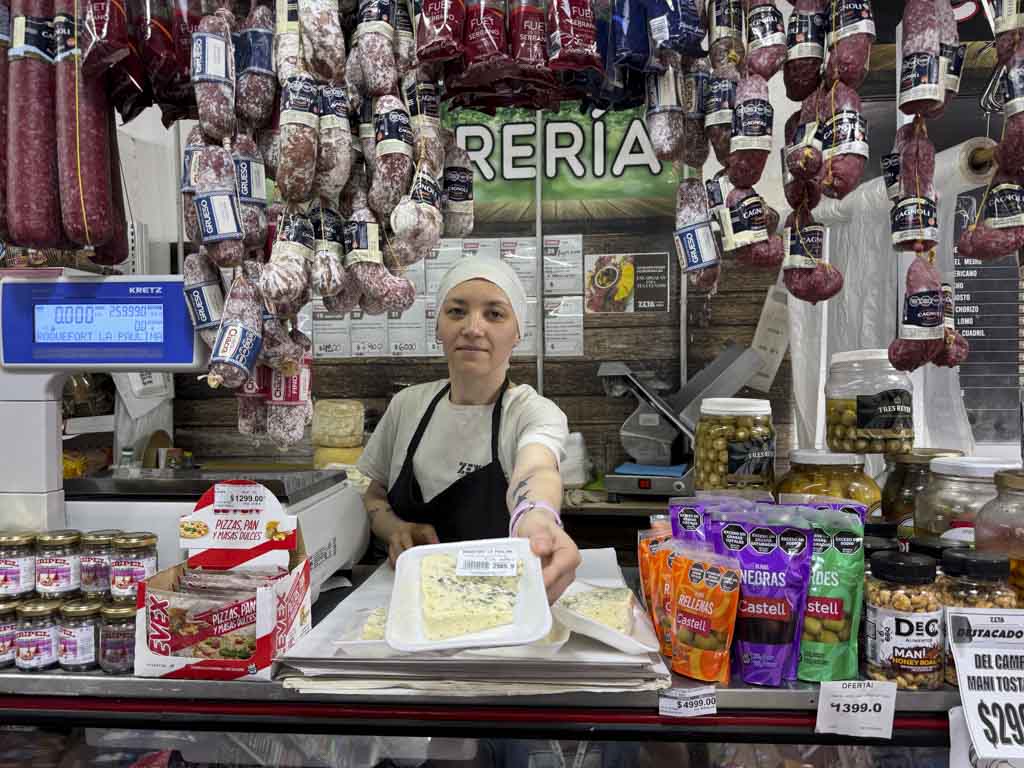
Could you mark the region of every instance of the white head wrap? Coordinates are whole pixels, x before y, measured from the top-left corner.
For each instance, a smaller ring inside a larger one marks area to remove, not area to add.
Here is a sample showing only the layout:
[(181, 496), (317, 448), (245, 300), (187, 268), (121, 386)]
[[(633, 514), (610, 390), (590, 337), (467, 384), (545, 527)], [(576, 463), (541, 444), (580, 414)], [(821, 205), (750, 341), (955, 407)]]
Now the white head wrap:
[(459, 284), (474, 279), (482, 279), (492, 283), (504, 291), (509, 301), (518, 324), (519, 337), (522, 337), (527, 327), (527, 299), (525, 290), (515, 271), (502, 260), (474, 255), (462, 258), (451, 267), (441, 280), (436, 299), (439, 312), (449, 292)]

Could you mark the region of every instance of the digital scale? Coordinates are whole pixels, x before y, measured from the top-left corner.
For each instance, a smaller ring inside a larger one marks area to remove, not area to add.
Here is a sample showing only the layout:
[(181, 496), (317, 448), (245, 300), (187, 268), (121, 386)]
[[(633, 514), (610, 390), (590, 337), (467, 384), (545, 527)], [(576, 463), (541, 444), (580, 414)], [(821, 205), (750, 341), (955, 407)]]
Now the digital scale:
[(638, 401), (638, 406), (619, 429), (623, 448), (635, 461), (621, 465), (604, 476), (604, 487), (613, 501), (620, 495), (637, 495), (663, 497), (692, 495), (694, 491), (693, 444), (702, 401), (709, 397), (731, 397), (741, 389), (761, 366), (761, 358), (757, 351), (730, 343), (718, 357), (688, 381), (678, 392), (663, 396), (657, 393), (648, 376), (620, 362), (601, 363), (598, 373), (608, 397), (622, 397), (632, 394)]

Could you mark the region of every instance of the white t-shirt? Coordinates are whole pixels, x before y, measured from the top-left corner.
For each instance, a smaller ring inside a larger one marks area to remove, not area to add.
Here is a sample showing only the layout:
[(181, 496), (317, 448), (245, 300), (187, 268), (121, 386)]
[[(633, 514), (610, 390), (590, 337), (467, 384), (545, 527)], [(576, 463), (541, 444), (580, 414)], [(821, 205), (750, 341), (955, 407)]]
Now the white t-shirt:
[[(413, 468), (425, 501), (429, 501), (463, 476), (491, 462), (491, 430), (493, 405), (454, 405), (446, 395), (439, 402), (425, 431), (413, 461)], [(389, 490), (398, 477), (406, 457), (406, 452), (418, 425), (434, 397), (448, 382), (443, 380), (404, 388), (394, 397), (367, 444), (356, 467), (363, 473)], [(568, 436), (567, 418), (559, 407), (526, 384), (510, 386), (504, 396), (499, 439), (499, 461), (507, 480), (511, 476), (518, 451), (528, 444), (540, 444), (550, 449), (559, 462), (564, 458), (564, 446)]]

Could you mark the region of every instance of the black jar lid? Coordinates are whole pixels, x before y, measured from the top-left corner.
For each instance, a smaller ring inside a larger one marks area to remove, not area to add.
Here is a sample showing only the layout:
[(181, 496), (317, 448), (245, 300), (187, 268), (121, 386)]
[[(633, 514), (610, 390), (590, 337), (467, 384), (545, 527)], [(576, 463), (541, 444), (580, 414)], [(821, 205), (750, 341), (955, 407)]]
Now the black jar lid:
[(883, 551), (872, 556), (870, 560), (872, 575), (876, 578), (897, 583), (912, 585), (922, 585), (934, 582), (936, 575), (936, 560), (926, 555), (893, 551)]

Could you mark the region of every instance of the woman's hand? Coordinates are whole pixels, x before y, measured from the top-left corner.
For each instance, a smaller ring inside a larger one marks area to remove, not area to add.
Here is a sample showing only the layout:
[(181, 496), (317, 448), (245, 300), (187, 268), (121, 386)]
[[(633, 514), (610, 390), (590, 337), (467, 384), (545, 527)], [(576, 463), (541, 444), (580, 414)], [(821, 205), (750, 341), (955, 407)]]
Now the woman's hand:
[(428, 524), (419, 524), (401, 521), (391, 533), (388, 540), (390, 564), (394, 566), (398, 557), (406, 550), (418, 545), (438, 544), (439, 540), (434, 527)]
[(557, 525), (551, 515), (543, 509), (537, 509), (526, 513), (518, 524), (516, 534), (529, 539), (532, 551), (541, 558), (545, 585), (549, 602), (553, 604), (574, 580), (576, 571), (581, 562), (581, 556), (575, 543), (565, 531)]

